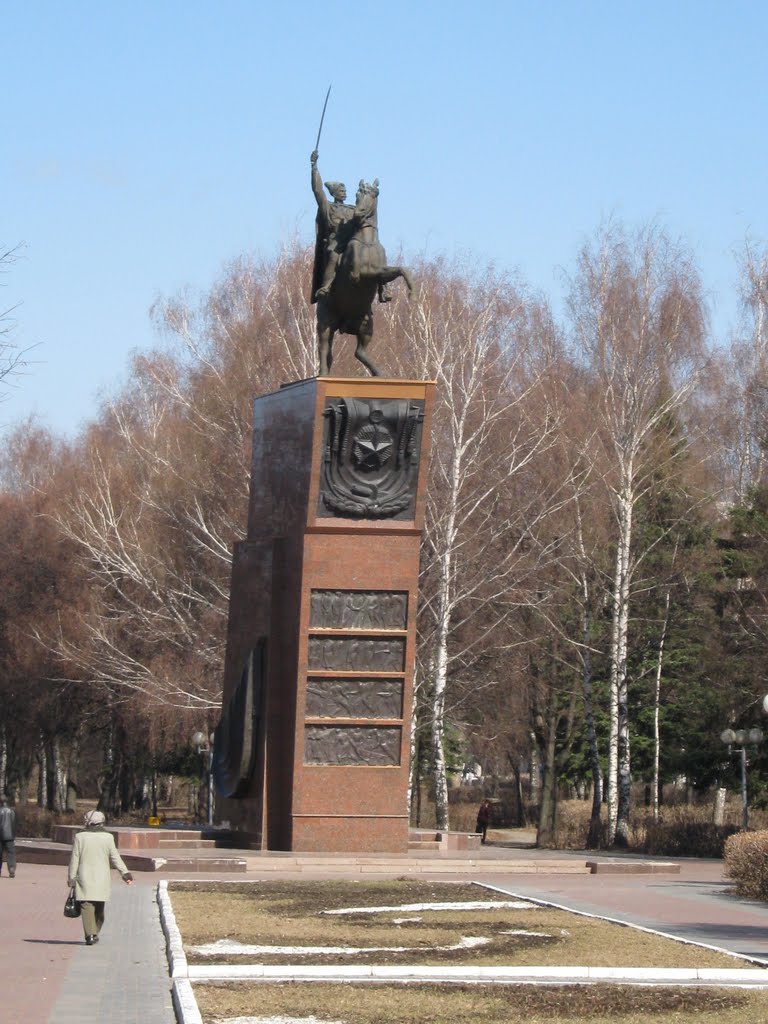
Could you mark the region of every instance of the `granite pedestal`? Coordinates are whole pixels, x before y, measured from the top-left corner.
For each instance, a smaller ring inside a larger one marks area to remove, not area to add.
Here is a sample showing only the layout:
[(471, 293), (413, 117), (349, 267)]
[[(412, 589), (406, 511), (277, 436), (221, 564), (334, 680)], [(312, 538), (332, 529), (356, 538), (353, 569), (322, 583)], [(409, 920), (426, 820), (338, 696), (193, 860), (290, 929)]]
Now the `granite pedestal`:
[(304, 852), (406, 852), (408, 844), (407, 795), (420, 542), (423, 524), (429, 427), (435, 385), (418, 381), (325, 377), (292, 384), (255, 401), (251, 488), (247, 539), (235, 545), (222, 714), (214, 748), (214, 775), (219, 793), (216, 815), (260, 849)]

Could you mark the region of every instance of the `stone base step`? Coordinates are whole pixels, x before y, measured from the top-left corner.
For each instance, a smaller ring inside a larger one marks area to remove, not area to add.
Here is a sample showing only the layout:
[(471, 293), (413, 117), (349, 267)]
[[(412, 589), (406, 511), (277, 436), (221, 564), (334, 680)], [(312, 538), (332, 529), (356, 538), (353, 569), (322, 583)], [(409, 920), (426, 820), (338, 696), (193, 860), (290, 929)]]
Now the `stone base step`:
[(637, 874), (680, 873), (680, 864), (672, 862), (646, 861), (623, 859), (612, 860), (608, 859), (588, 860), (587, 865), (591, 874)]
[[(233, 842), (233, 834), (229, 829), (206, 828), (180, 828), (117, 826), (107, 826), (106, 830), (112, 834), (119, 850), (151, 850), (175, 844), (180, 848), (231, 847)], [(54, 842), (71, 844), (76, 833), (82, 830), (81, 825), (54, 825), (52, 837)]]
[(161, 836), (158, 840), (157, 849), (161, 850), (176, 849), (202, 849), (217, 848), (218, 845), (216, 841), (211, 839), (197, 839), (191, 841), (187, 839), (177, 838), (172, 838), (168, 839)]
[(470, 851), (480, 850), (481, 844), (481, 835), (477, 833), (468, 833), (446, 830), (434, 830), (414, 828), (409, 828), (409, 849), (413, 843), (436, 843), (441, 852), (445, 854), (455, 854)]
[[(462, 876), (561, 874), (642, 873), (680, 873), (680, 863), (623, 858), (594, 858), (537, 856), (521, 857), (497, 857), (492, 850), (484, 856), (450, 856), (422, 851), (399, 855), (296, 854), (288, 852), (240, 850), (228, 852), (207, 848), (125, 850), (120, 852), (129, 870), (136, 872), (242, 874), (246, 872), (267, 877), (283, 874), (333, 876), (385, 876), (394, 877), (418, 875)], [(71, 851), (71, 845), (41, 840), (18, 839), (16, 843), (17, 860), (22, 863), (39, 863), (67, 866)]]
[[(240, 855), (229, 856), (218, 852), (199, 851), (188, 849), (163, 852), (159, 850), (147, 851), (121, 851), (121, 855), (130, 872), (191, 872), (244, 873), (247, 869), (246, 859)], [(38, 840), (16, 840), (16, 859), (21, 863), (34, 863), (67, 866), (70, 860), (71, 845)]]
[(340, 855), (331, 859), (305, 855), (298, 856), (284, 855), (279, 858), (246, 854), (249, 873), (270, 875), (284, 873), (370, 876), (374, 875), (403, 876), (409, 875), (506, 874), (590, 874), (590, 869), (584, 861), (544, 859), (538, 860), (487, 860), (475, 858), (457, 858), (423, 855), (396, 857), (378, 856), (357, 857), (346, 855)]
[(431, 841), (425, 840), (411, 840), (408, 844), (408, 848), (410, 852), (423, 851), (438, 853), (440, 849), (440, 842), (436, 840)]

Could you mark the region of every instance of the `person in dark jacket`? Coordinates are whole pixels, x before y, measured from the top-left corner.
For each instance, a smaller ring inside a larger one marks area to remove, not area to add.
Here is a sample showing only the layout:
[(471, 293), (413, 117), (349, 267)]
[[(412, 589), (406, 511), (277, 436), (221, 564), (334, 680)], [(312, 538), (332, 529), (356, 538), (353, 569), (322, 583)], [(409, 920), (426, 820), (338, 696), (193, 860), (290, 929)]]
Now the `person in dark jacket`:
[(478, 811), (476, 825), (476, 832), (482, 834), (481, 843), (485, 845), (488, 826), (491, 821), (492, 810), (490, 801), (486, 799), (481, 804)]
[(0, 800), (0, 874), (2, 870), (3, 858), (7, 863), (9, 876), (14, 879), (16, 871), (15, 841), (16, 835), (16, 814), (14, 809), (9, 806), (7, 798), (3, 797)]

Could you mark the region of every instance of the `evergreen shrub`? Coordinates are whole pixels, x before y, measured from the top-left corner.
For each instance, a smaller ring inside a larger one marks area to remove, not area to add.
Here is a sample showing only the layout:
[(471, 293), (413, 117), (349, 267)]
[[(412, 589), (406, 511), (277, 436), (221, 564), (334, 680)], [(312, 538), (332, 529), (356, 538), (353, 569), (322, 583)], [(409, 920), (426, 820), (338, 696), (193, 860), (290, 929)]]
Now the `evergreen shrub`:
[(735, 882), (738, 895), (768, 902), (768, 829), (755, 832), (740, 832), (729, 837), (725, 844), (724, 855), (725, 876)]

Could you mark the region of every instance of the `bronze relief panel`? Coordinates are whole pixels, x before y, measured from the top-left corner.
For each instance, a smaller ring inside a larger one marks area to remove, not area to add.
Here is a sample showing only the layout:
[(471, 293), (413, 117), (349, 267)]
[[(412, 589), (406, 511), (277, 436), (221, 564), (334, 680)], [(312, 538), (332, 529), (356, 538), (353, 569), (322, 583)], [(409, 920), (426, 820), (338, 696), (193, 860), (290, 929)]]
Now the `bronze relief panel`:
[(405, 637), (388, 637), (376, 638), (357, 636), (310, 636), (309, 641), (309, 670), (381, 672), (403, 672), (405, 663)]
[(312, 718), (387, 719), (401, 719), (403, 707), (403, 679), (357, 679), (347, 678), (309, 678), (307, 685), (306, 716)]
[(405, 630), (407, 625), (407, 592), (395, 591), (332, 590), (326, 589), (311, 591), (310, 627), (318, 628), (384, 630)]
[(408, 520), (414, 518), (424, 409), (423, 400), (389, 399), (332, 398), (327, 400), (324, 413), (325, 421), (317, 517), (341, 517), (359, 519), (385, 519)]
[(310, 765), (371, 766), (396, 766), (400, 764), (401, 731), (400, 727), (342, 726), (326, 726), (310, 725), (305, 728), (305, 742), (304, 763)]

